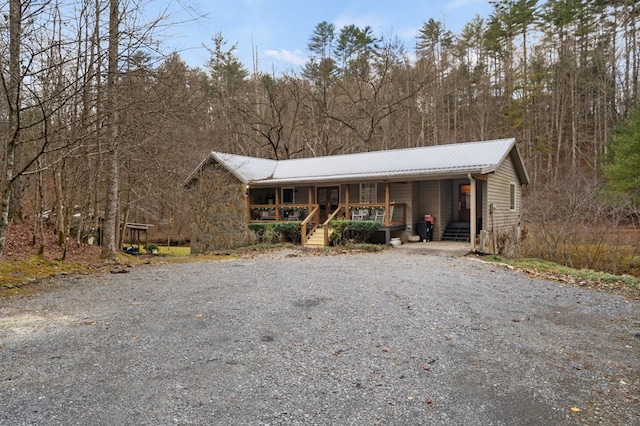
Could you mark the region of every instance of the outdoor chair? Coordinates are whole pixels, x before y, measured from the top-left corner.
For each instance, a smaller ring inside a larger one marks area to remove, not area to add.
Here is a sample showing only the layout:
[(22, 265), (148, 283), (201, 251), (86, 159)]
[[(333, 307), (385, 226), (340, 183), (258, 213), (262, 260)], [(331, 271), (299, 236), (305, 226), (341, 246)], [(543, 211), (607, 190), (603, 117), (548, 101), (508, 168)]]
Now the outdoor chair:
[(264, 210), (260, 212), (260, 219), (263, 220), (275, 220), (275, 210)]
[(352, 216), (351, 220), (358, 221), (362, 221), (367, 220), (369, 215), (367, 210), (365, 209), (360, 209), (358, 210), (353, 210), (352, 212)]
[[(375, 221), (380, 223), (384, 223), (385, 219), (385, 211), (376, 211), (374, 219)], [(389, 209), (390, 214), (389, 219), (390, 223), (392, 221), (395, 206), (391, 205)]]
[(288, 221), (299, 221), (301, 217), (301, 210), (295, 210), (291, 212), (290, 212), (287, 218)]

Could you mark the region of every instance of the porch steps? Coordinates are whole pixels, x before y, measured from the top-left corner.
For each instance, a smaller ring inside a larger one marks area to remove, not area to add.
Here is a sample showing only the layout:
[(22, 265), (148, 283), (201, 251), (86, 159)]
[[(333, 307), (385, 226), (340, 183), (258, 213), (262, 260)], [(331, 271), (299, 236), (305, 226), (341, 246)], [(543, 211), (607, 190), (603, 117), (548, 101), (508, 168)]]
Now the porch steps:
[(441, 239), (444, 241), (461, 241), (470, 242), (470, 224), (467, 222), (449, 222), (447, 226), (444, 231)]
[[(323, 228), (316, 228), (314, 232), (308, 236), (306, 243), (304, 245), (305, 247), (314, 248), (321, 248), (325, 247), (324, 240), (324, 235)], [(329, 238), (333, 232), (333, 229), (329, 229)]]

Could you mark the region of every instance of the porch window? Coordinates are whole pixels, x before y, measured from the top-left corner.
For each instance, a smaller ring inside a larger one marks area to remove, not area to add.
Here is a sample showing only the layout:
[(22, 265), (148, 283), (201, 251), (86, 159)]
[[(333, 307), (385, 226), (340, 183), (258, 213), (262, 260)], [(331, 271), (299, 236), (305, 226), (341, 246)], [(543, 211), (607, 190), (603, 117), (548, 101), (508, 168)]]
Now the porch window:
[(360, 183), (360, 203), (377, 203), (377, 183)]
[(291, 188), (282, 188), (282, 203), (285, 204), (294, 204), (295, 202), (295, 191), (293, 187), (289, 187)]
[(510, 186), (510, 209), (511, 211), (515, 211), (516, 209), (516, 185), (513, 183), (511, 183)]

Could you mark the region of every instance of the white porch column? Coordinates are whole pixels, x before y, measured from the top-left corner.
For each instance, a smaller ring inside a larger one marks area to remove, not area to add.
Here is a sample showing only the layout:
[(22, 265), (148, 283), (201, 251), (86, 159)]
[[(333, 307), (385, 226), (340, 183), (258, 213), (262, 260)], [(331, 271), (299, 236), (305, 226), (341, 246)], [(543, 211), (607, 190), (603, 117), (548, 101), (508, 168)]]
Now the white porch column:
[(476, 232), (477, 220), (476, 185), (476, 180), (469, 173), (468, 176), (470, 183), (470, 221), (470, 238), (471, 248), (472, 252), (475, 252), (476, 246)]

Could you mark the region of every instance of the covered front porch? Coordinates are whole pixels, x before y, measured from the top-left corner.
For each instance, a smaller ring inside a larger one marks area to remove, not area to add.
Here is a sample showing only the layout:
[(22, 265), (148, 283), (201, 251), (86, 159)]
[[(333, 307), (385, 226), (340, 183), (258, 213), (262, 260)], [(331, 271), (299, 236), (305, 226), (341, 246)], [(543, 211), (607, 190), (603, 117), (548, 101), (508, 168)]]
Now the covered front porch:
[[(381, 192), (385, 202), (378, 202), (362, 196), (359, 184), (354, 198), (352, 191), (352, 184), (322, 186), (259, 188), (247, 188), (247, 200), (248, 222), (300, 221), (302, 246), (319, 247), (327, 246), (332, 232), (331, 221), (335, 219), (362, 221), (374, 221), (379, 223), (378, 232), (382, 233), (385, 242), (389, 243), (393, 234), (407, 229), (407, 203), (391, 201), (391, 183), (383, 182)], [(377, 183), (368, 183), (369, 198), (377, 198), (378, 192)]]

